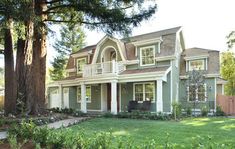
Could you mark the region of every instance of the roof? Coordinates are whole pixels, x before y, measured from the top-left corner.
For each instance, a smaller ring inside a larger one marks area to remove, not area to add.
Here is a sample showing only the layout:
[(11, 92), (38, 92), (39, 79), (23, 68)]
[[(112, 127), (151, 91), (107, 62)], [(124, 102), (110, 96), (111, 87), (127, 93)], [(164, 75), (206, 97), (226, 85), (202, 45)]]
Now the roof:
[(89, 45), (91, 46), (87, 46), (75, 52), (71, 53), (71, 55), (74, 54), (88, 51), (92, 50), (96, 48), (96, 45)]
[(217, 84), (226, 84), (228, 81), (222, 78), (216, 78)]
[(151, 68), (139, 69), (129, 70), (125, 70), (125, 71), (121, 73), (121, 75), (126, 74), (132, 74), (141, 73), (156, 72), (160, 72), (165, 71), (171, 66), (167, 66), (163, 67), (159, 67)]
[(132, 41), (130, 42), (135, 42), (137, 41), (150, 39), (159, 37), (163, 35), (175, 34), (175, 33), (181, 29), (181, 26), (178, 27), (167, 29), (162, 30), (148, 33), (135, 36), (134, 36), (127, 38), (123, 38), (122, 41), (127, 42)]
[(187, 56), (186, 57), (190, 56), (203, 55), (208, 54), (210, 52), (218, 52), (220, 51), (209, 49), (200, 48), (196, 47), (192, 47), (194, 48), (189, 48), (184, 50), (182, 54), (183, 55)]

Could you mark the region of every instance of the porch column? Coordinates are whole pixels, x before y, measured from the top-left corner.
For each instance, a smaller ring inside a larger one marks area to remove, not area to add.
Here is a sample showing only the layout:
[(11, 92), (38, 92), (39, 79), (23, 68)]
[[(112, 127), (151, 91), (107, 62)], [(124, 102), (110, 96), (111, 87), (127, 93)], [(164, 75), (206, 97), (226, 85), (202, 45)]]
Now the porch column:
[(60, 107), (58, 108), (62, 108), (63, 97), (62, 86), (60, 83), (59, 88), (59, 102), (60, 100), (59, 104), (60, 102)]
[(115, 74), (116, 72), (116, 61), (114, 60), (112, 60), (112, 73)]
[(162, 101), (163, 94), (162, 85), (163, 81), (162, 80), (158, 80), (156, 81), (157, 83), (157, 88), (156, 86), (157, 91), (157, 95), (156, 108), (156, 112), (163, 112), (163, 99)]
[(85, 113), (87, 113), (87, 109), (86, 96), (86, 87), (84, 83), (82, 83), (81, 86), (81, 111)]
[(111, 113), (113, 114), (117, 114), (117, 81), (115, 80), (114, 79), (111, 83)]

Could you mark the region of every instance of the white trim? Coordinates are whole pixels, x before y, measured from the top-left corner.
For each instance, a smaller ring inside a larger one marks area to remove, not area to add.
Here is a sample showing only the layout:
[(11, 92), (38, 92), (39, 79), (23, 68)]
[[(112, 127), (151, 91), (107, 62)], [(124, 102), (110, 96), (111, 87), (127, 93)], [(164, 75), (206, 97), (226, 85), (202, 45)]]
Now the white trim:
[[(171, 71), (171, 75), (170, 88), (170, 94), (171, 106), (173, 102), (173, 71)], [(171, 60), (171, 67), (173, 67), (173, 60)], [(170, 106), (171, 107), (171, 111), (169, 112), (172, 112), (173, 108), (174, 107)], [(174, 100), (175, 100), (175, 99), (174, 98)]]
[(65, 69), (65, 71), (69, 73), (70, 72), (76, 72), (76, 68), (72, 68), (70, 69)]
[(131, 61), (127, 61), (123, 62), (124, 65), (128, 65), (137, 64), (139, 63), (139, 60), (129, 60)]
[(121, 98), (122, 100), (121, 95), (121, 91), (122, 87), (121, 89), (121, 83), (119, 83), (119, 112), (123, 112), (122, 111), (121, 107), (122, 109), (121, 104)]
[[(118, 55), (117, 57), (118, 54), (116, 48), (113, 46), (107, 46), (104, 48), (103, 49), (101, 52), (100, 57), (100, 63), (103, 63), (102, 59), (104, 55), (106, 50), (109, 49), (114, 49), (114, 50), (116, 54), (116, 62), (117, 60)], [(113, 61), (111, 59), (108, 61)], [(105, 62), (105, 61), (104, 60), (104, 62)]]
[(214, 97), (215, 95), (214, 100), (215, 104), (214, 102), (215, 105), (214, 106), (214, 112), (216, 112), (216, 106), (217, 102), (216, 104), (217, 92), (217, 87), (216, 78), (213, 80), (215, 80), (214, 83), (215, 93)]
[[(92, 98), (91, 100), (92, 94), (91, 89), (91, 85), (85, 85), (87, 86), (85, 87), (87, 92), (87, 88), (90, 88), (90, 91), (91, 95), (90, 100), (86, 100), (86, 103), (91, 103)], [(76, 97), (77, 101), (77, 103), (81, 103), (81, 98), (79, 101), (78, 97), (78, 93), (77, 95), (77, 99)], [(81, 86), (77, 86), (77, 94), (78, 92), (78, 88), (81, 88)], [(82, 84), (81, 83), (81, 85), (82, 85)], [(82, 94), (82, 93), (81, 92), (81, 94)], [(85, 96), (86, 98), (86, 95)]]
[(71, 54), (71, 57), (76, 58), (87, 56), (88, 56), (91, 51), (92, 53), (92, 50), (88, 50), (90, 51), (80, 52), (73, 54)]
[[(77, 74), (83, 73), (83, 68), (82, 69), (81, 71), (78, 71), (78, 61), (81, 61), (85, 59), (85, 66), (87, 63), (87, 58), (85, 57), (81, 58), (76, 59), (76, 66)], [(82, 68), (83, 66), (84, 66), (83, 64)]]
[(208, 58), (205, 59), (206, 62), (205, 66), (205, 70), (208, 70)]
[(142, 46), (156, 43), (161, 43), (163, 41), (162, 38), (163, 37), (159, 37), (157, 38), (153, 38), (145, 40), (144, 40), (133, 42), (131, 43), (134, 44), (136, 46)]
[(153, 81), (149, 82), (143, 82), (133, 83), (133, 100), (137, 100), (135, 98), (135, 85), (140, 84), (142, 85), (143, 89), (143, 101), (138, 101), (138, 103), (143, 103), (144, 100), (145, 102), (145, 96), (146, 92), (145, 91), (145, 84), (153, 84), (154, 89), (153, 90), (153, 101), (152, 99), (151, 103), (155, 103), (156, 97), (155, 89), (156, 87), (155, 82), (151, 82)]
[(85, 113), (87, 113), (87, 108), (86, 95), (86, 86), (83, 82), (81, 85), (81, 111)]
[[(144, 66), (142, 67), (146, 66), (150, 66), (155, 65), (155, 56), (156, 50), (155, 46), (144, 46), (146, 47), (141, 47), (140, 50), (140, 58), (139, 56), (140, 62), (140, 66)], [(142, 61), (142, 51), (146, 50), (147, 49), (151, 49), (152, 47), (153, 51), (153, 63), (151, 64), (143, 64)]]
[[(220, 74), (205, 74), (205, 77), (208, 78), (215, 78), (220, 77)], [(181, 79), (187, 79), (189, 77), (185, 75), (182, 75), (178, 77)]]
[(118, 105), (117, 100), (117, 80), (113, 80), (111, 83), (111, 113), (113, 114), (117, 114), (117, 103)]
[(176, 56), (172, 55), (173, 56), (169, 56), (155, 57), (156, 62), (157, 61), (163, 61), (176, 59)]
[(163, 86), (162, 82), (163, 84), (162, 80), (158, 80), (156, 81), (157, 83), (157, 96), (156, 100), (157, 98), (156, 105), (156, 112), (158, 113), (159, 112), (163, 112)]
[(126, 61), (126, 60), (123, 55), (120, 44), (120, 40), (114, 38), (107, 35), (103, 37), (98, 43), (96, 47), (96, 48), (92, 62), (92, 64), (95, 64), (97, 61), (98, 56), (100, 52), (100, 48), (103, 43), (108, 39), (114, 41), (117, 45), (117, 49), (118, 47), (117, 51), (118, 50), (121, 56), (122, 61)]
[(191, 60), (204, 59), (209, 57), (209, 55), (207, 53), (206, 55), (192, 56), (184, 57), (184, 58), (186, 61)]

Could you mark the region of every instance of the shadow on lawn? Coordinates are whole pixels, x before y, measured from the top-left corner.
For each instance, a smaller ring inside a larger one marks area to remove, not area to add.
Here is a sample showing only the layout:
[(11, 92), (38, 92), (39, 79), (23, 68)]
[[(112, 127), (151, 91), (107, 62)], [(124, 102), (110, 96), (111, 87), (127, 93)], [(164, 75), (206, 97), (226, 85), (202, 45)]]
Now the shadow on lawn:
[(190, 118), (192, 119), (187, 119), (180, 122), (181, 124), (190, 126), (199, 127), (203, 127), (207, 128), (211, 126), (212, 127), (216, 127), (220, 129), (230, 131), (235, 130), (235, 119), (233, 118)]

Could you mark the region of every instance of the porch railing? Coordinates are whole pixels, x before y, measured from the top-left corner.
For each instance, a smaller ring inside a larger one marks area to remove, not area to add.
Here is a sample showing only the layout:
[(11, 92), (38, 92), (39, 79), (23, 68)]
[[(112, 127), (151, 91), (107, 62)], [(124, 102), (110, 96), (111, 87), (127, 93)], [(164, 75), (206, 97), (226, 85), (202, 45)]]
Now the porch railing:
[(123, 63), (114, 61), (110, 61), (106, 62), (93, 64), (84, 65), (83, 70), (83, 77), (90, 77), (99, 75), (110, 74), (119, 74), (126, 69), (125, 68), (125, 67)]

